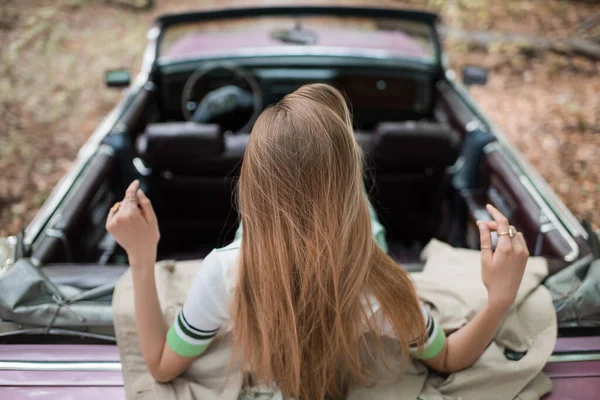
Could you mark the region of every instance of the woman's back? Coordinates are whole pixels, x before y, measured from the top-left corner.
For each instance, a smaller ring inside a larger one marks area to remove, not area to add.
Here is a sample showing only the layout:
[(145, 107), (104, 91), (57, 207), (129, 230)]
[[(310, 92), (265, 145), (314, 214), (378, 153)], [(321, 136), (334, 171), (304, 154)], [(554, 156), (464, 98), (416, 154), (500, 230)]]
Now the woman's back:
[(255, 377), (264, 382), (276, 382), (286, 395), (305, 399), (321, 399), (326, 395), (342, 397), (349, 378), (365, 378), (359, 352), (364, 323), (369, 320), (363, 305), (364, 295), (372, 292), (397, 333), (405, 351), (409, 340), (419, 336), (424, 330), (419, 306), (412, 286), (407, 276), (376, 244), (372, 236), (369, 210), (363, 188), (361, 151), (353, 136), (350, 114), (342, 95), (330, 86), (317, 84), (304, 86), (264, 112), (257, 121), (251, 134), (241, 170), (238, 198), (243, 227), (238, 282), (232, 309), (235, 347)]

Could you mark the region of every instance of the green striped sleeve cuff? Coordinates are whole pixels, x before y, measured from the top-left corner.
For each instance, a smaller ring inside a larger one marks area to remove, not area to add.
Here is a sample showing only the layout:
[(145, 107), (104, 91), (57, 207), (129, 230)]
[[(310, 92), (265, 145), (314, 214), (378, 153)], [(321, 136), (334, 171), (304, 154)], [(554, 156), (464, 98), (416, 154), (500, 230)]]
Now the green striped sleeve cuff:
[(446, 336), (443, 330), (438, 326), (436, 326), (435, 336), (429, 338), (429, 339), (424, 347), (420, 352), (416, 350), (411, 350), (412, 356), (418, 359), (425, 360), (431, 359), (437, 356), (442, 350), (444, 346), (445, 342)]
[(176, 320), (170, 328), (167, 334), (167, 343), (172, 350), (177, 354), (186, 357), (195, 357), (201, 355), (207, 348), (210, 342), (208, 342), (201, 344), (197, 343), (193, 344), (187, 341), (183, 338), (178, 335), (175, 325), (177, 322)]
[(209, 331), (200, 329), (193, 326), (188, 322), (184, 314), (183, 308), (178, 314), (175, 320), (171, 326), (167, 334), (167, 343), (176, 354), (187, 357), (196, 357), (204, 352), (216, 334), (219, 329), (214, 329)]

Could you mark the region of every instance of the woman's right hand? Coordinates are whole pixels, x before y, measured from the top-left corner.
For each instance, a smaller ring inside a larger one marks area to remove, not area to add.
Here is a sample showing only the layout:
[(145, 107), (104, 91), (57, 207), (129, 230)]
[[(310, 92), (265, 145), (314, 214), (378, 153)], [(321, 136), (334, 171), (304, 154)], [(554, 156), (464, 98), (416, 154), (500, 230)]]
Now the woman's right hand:
[(509, 223), (506, 217), (494, 207), (488, 204), (486, 208), (495, 221), (479, 221), (478, 226), (480, 231), (482, 274), (482, 280), (488, 292), (488, 306), (499, 309), (505, 312), (509, 309), (515, 299), (522, 280), (529, 253), (523, 235), (519, 232), (511, 239), (508, 234), (499, 236), (495, 251), (492, 251), (491, 231), (504, 232), (509, 232)]
[(157, 220), (150, 201), (139, 187), (139, 180), (134, 180), (127, 189), (123, 200), (115, 205), (110, 211), (107, 218), (106, 227), (107, 231), (112, 234), (119, 245), (124, 248), (128, 255), (129, 260), (132, 267), (139, 264), (148, 265), (153, 265), (156, 260), (157, 247), (160, 236)]

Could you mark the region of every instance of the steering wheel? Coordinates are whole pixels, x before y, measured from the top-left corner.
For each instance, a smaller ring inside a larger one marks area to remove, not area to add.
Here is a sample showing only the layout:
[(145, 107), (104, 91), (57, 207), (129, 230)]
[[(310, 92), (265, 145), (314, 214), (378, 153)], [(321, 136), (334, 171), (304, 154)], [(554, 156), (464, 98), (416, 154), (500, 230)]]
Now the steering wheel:
[[(240, 108), (253, 108), (253, 112), (246, 124), (236, 132), (247, 132), (262, 111), (262, 91), (256, 79), (242, 68), (232, 63), (219, 62), (205, 65), (196, 70), (186, 81), (182, 94), (182, 111), (186, 120), (201, 123), (207, 123), (213, 118), (221, 116)], [(199, 102), (193, 99), (194, 91), (199, 81), (211, 73), (218, 70), (223, 70), (232, 72), (234, 76), (240, 78), (246, 82), (252, 91), (250, 92), (236, 85), (229, 85), (213, 90), (206, 94)]]

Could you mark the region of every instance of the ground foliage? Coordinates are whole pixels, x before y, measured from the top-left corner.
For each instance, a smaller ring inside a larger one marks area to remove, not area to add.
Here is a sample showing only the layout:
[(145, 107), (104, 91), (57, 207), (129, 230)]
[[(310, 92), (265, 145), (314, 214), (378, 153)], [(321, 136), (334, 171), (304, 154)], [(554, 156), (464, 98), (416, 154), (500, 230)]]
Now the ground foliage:
[[(105, 115), (119, 101), (120, 93), (104, 88), (102, 80), (104, 69), (126, 67), (135, 73), (139, 68), (146, 32), (155, 16), (167, 12), (256, 2), (226, 0), (178, 1), (155, 0), (153, 9), (147, 11), (121, 5), (128, 0), (111, 1), (95, 0), (0, 0), (0, 158), (0, 235), (13, 234), (23, 229), (73, 162), (79, 149)], [(447, 46), (453, 68), (473, 63), (491, 68), (490, 82), (487, 86), (472, 88), (472, 95), (491, 119), (542, 174), (578, 219), (590, 219), (597, 228), (600, 224), (600, 65), (584, 58), (538, 51), (525, 45), (496, 43), (475, 47), (449, 38)], [(519, 1), (493, 0), (442, 0), (390, 1), (378, 3), (435, 10), (441, 13), (446, 24), (454, 29), (514, 33), (558, 40), (577, 38), (593, 41), (600, 41), (600, 26), (592, 23), (600, 11), (598, 2), (545, 0)], [(356, 3), (360, 1), (328, 1), (332, 3)], [(277, 0), (277, 4), (295, 2)]]

